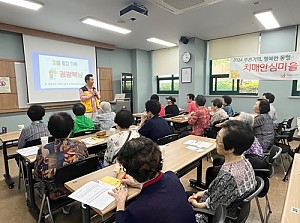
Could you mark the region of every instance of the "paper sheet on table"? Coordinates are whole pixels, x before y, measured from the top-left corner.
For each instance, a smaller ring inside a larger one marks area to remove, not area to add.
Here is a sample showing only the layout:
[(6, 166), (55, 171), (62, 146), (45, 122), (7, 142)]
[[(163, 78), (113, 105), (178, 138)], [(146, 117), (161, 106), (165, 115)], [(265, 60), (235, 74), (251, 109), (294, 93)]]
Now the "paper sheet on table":
[(193, 151), (199, 152), (203, 152), (204, 150), (194, 146), (189, 145), (191, 146), (184, 147), (186, 148)]
[(26, 157), (32, 155), (36, 155), (39, 148), (39, 146), (31, 146), (33, 147), (28, 147), (17, 150), (17, 153), (24, 157)]
[(105, 139), (101, 139), (93, 137), (90, 137), (86, 138), (80, 140), (86, 144), (88, 144), (92, 145), (97, 144), (103, 141), (105, 141)]
[(202, 141), (199, 141), (193, 145), (201, 148), (208, 148), (213, 144), (211, 143)]
[(186, 145), (193, 145), (198, 142), (197, 141), (197, 140), (189, 140), (183, 143)]
[(114, 177), (108, 176), (105, 177), (100, 179), (100, 181), (104, 182), (105, 183), (109, 184), (115, 187), (119, 187), (121, 184), (121, 180)]
[(92, 181), (87, 183), (71, 194), (68, 196), (71, 198), (85, 204), (98, 209), (102, 211), (103, 210), (108, 206), (115, 200), (114, 197), (108, 194), (108, 191), (112, 191), (115, 187), (106, 183), (102, 182), (99, 181), (98, 183)]

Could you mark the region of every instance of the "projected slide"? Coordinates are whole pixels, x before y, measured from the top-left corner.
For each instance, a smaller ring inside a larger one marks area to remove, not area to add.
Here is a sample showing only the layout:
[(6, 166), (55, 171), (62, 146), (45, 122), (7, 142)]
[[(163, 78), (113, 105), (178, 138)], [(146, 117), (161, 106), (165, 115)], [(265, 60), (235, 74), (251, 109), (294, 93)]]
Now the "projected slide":
[(91, 72), (90, 65), (90, 60), (88, 59), (67, 57), (42, 54), (35, 52), (34, 51), (33, 56), (34, 85), (36, 90), (57, 89), (76, 89), (80, 88), (83, 84), (84, 76)]

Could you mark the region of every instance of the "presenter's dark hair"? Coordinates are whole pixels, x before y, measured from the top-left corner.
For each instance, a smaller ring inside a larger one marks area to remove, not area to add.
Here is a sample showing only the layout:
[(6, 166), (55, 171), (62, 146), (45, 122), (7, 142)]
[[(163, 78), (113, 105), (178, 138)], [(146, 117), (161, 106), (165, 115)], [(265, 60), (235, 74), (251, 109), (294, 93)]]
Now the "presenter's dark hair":
[(74, 104), (72, 109), (74, 114), (77, 116), (80, 116), (85, 114), (86, 109), (84, 105), (80, 103), (76, 103), (78, 104)]
[(195, 98), (195, 95), (191, 93), (187, 94), (188, 98), (192, 100), (196, 99)]
[(227, 95), (223, 95), (222, 98), (223, 98), (225, 103), (228, 105), (230, 105), (232, 102), (232, 98), (231, 97)]
[(195, 99), (196, 104), (199, 106), (204, 106), (206, 102), (206, 100), (205, 96), (201, 95), (197, 95)]
[(222, 106), (222, 101), (220, 99), (216, 98), (217, 99), (214, 99), (211, 101), (213, 105), (213, 106), (217, 106), (219, 108), (223, 107)]
[(162, 169), (162, 159), (161, 152), (157, 144), (151, 140), (147, 138), (143, 137), (132, 139), (124, 144), (120, 150), (118, 154), (117, 160), (125, 169), (127, 174), (131, 176), (136, 180), (141, 183), (145, 182), (154, 178)]
[(161, 107), (159, 102), (155, 100), (148, 100), (145, 104), (146, 111), (149, 112), (149, 111), (154, 115), (158, 115), (158, 114), (160, 111)]
[(266, 92), (268, 93), (263, 93), (263, 97), (264, 95), (266, 99), (269, 99), (267, 100), (271, 103), (273, 103), (275, 99), (275, 97), (272, 93)]
[(270, 104), (268, 100), (264, 99), (257, 99), (257, 101), (260, 101), (259, 106), (260, 115), (261, 114), (267, 114), (270, 110)]
[(159, 101), (159, 96), (157, 94), (153, 94), (152, 96), (151, 94), (150, 100), (154, 100)]
[(132, 124), (134, 121), (134, 117), (130, 111), (124, 109), (119, 111), (116, 114), (114, 121), (119, 127), (128, 129)]
[(230, 120), (225, 122), (222, 126), (222, 130), (224, 130), (224, 133), (222, 141), (223, 141), (224, 147), (225, 150), (229, 150), (234, 149), (233, 153), (236, 155), (241, 155), (242, 153), (250, 148), (254, 140), (254, 136), (253, 131), (249, 124), (245, 122), (238, 120)]
[(90, 78), (94, 76), (91, 74), (87, 74), (85, 77), (85, 82), (87, 83), (90, 79)]
[(50, 133), (54, 138), (58, 139), (65, 138), (69, 135), (72, 130), (74, 126), (74, 122), (72, 118), (68, 113), (64, 112), (58, 112), (60, 113), (56, 113), (51, 116), (48, 123), (48, 129)]
[(28, 108), (27, 113), (28, 117), (32, 120), (30, 121), (37, 121), (42, 120), (44, 115), (45, 115), (45, 109), (40, 105), (32, 105)]

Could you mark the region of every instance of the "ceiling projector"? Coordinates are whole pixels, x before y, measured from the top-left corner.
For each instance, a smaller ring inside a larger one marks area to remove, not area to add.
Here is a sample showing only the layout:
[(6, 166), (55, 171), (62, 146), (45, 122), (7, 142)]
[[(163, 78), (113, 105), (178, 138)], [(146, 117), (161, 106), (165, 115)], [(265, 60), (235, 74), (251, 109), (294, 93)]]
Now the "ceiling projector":
[(133, 3), (128, 6), (120, 11), (120, 16), (122, 19), (134, 21), (141, 19), (139, 18), (144, 18), (148, 16), (148, 10), (145, 6), (141, 5), (137, 5), (136, 3)]

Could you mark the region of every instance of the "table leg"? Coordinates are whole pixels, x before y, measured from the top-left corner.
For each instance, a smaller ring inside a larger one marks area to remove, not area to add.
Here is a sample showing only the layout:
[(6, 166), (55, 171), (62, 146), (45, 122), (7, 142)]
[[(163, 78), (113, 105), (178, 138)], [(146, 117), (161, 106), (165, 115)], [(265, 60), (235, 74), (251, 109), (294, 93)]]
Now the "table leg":
[(9, 189), (12, 189), (14, 186), (14, 182), (10, 175), (9, 170), (8, 160), (7, 147), (6, 142), (4, 142), (2, 146), (3, 148), (3, 157), (4, 159), (5, 173), (4, 175), (7, 186), (8, 184)]
[(91, 222), (90, 215), (90, 208), (89, 206), (82, 203), (81, 202), (82, 210), (82, 222), (85, 223), (89, 223)]
[(191, 179), (189, 180), (190, 184), (190, 186), (199, 190), (201, 190), (205, 189), (205, 185), (202, 181), (202, 157), (199, 161), (199, 165), (197, 167), (197, 179)]
[(29, 211), (33, 217), (34, 217), (37, 221), (40, 210), (37, 206), (35, 202), (34, 186), (34, 182), (33, 178), (31, 165), (30, 163), (26, 161), (25, 164), (27, 176), (27, 190), (28, 194), (27, 205), (29, 209)]

